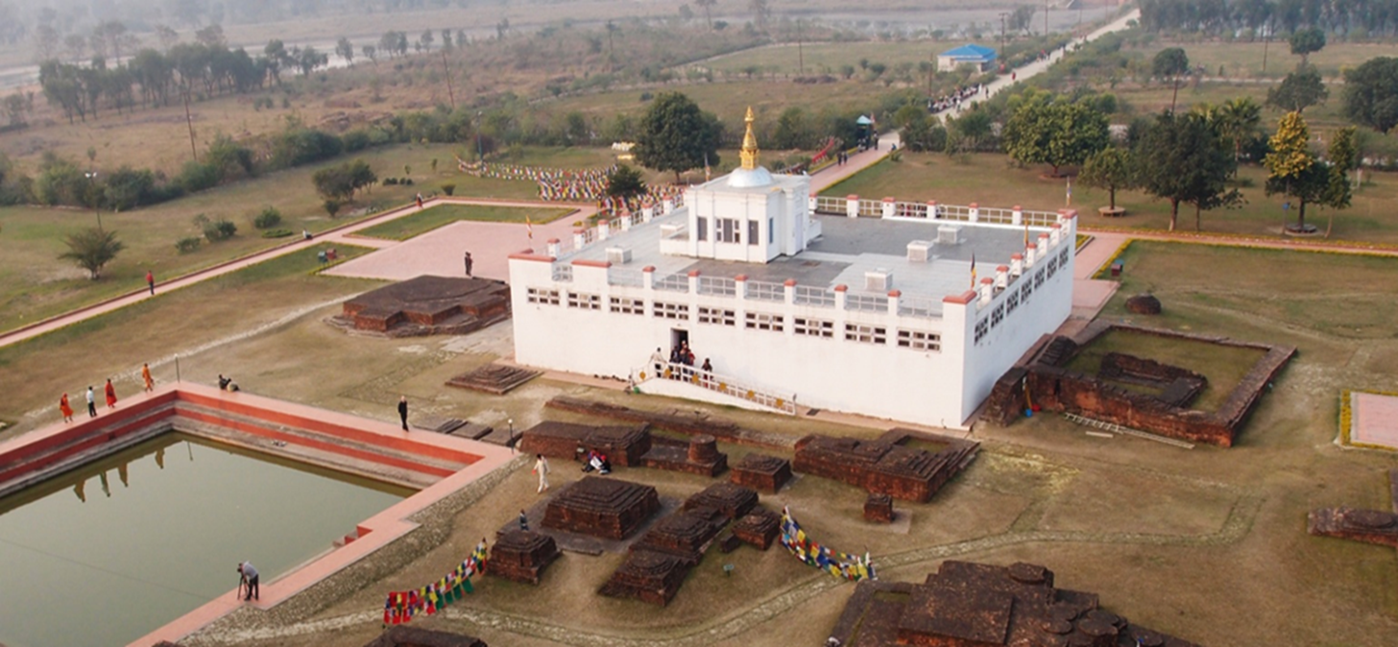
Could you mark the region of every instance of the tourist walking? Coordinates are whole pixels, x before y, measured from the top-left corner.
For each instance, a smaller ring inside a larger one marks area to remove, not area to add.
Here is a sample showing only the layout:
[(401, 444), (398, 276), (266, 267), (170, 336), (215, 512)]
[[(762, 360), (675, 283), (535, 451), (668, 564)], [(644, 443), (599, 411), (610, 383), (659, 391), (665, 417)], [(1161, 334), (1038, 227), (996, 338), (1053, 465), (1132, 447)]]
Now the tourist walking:
[(67, 393), (63, 393), (59, 405), (65, 423), (71, 422), (73, 418), (73, 411), (69, 402), (69, 398)]
[(536, 454), (536, 462), (531, 473), (538, 474), (539, 483), (538, 488), (536, 493), (541, 493), (549, 489), (549, 485), (547, 477), (550, 470), (549, 462), (541, 454)]
[(96, 417), (97, 413), (95, 405), (95, 397), (94, 388), (90, 385), (86, 392), (86, 400), (88, 411), (90, 417)]
[(655, 352), (650, 356), (650, 361), (654, 369), (654, 375), (659, 378), (663, 373), (663, 371), (666, 360), (661, 348), (662, 347), (657, 347)]
[(107, 408), (115, 408), (117, 402), (117, 398), (114, 386), (110, 378), (108, 378), (104, 389)]
[(154, 381), (147, 363), (143, 363), (142, 371), (141, 372), (144, 384), (144, 389), (147, 393), (153, 391)]
[(464, 263), (465, 274), (468, 278), (472, 277), (473, 261), (471, 253), (468, 251), (464, 253), (463, 259)]
[(155, 283), (152, 270), (148, 270), (146, 277), (146, 281), (148, 285), (149, 291), (151, 295), (154, 295), (154, 291)]
[(416, 194), (416, 205), (420, 210), (423, 206), (423, 197), (421, 193)]
[(250, 562), (245, 560), (238, 565), (238, 571), (241, 577), (240, 585), (245, 592), (244, 601), (259, 599), (260, 590), (259, 583), (259, 573)]
[(400, 418), (402, 426), (402, 430), (406, 431), (410, 430), (407, 423), (408, 411), (408, 403), (405, 395), (400, 397), (400, 400), (397, 406), (397, 408)]

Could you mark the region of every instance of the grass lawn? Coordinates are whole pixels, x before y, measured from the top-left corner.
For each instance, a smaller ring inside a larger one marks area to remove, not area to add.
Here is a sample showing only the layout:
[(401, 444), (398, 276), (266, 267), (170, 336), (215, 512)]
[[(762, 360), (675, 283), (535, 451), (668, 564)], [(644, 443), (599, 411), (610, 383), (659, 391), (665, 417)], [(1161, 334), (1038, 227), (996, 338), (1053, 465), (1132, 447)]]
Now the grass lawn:
[(396, 240), (406, 240), (451, 223), (462, 220), (497, 222), (524, 223), (527, 217), (532, 223), (545, 224), (571, 213), (570, 209), (536, 209), (475, 205), (443, 204), (357, 232), (355, 235)]
[[(1041, 177), (1048, 167), (1016, 168), (1006, 155), (986, 153), (954, 159), (942, 154), (906, 153), (900, 162), (884, 161), (821, 192), (828, 196), (859, 195), (873, 200), (887, 196), (909, 201), (936, 200), (943, 203), (965, 205), (975, 201), (983, 206), (1008, 207), (1018, 204), (1032, 210), (1055, 210), (1065, 205), (1066, 181)], [(1365, 184), (1355, 194), (1351, 208), (1341, 211), (1307, 209), (1307, 221), (1326, 229), (1330, 215), (1334, 215), (1332, 239), (1375, 243), (1398, 244), (1398, 222), (1393, 219), (1392, 205), (1398, 202), (1398, 175), (1390, 173), (1368, 173)], [(1265, 169), (1247, 165), (1240, 169), (1246, 203), (1242, 208), (1202, 213), (1202, 228), (1207, 232), (1254, 236), (1280, 236), (1282, 223), (1296, 220), (1295, 212), (1282, 212), (1283, 196), (1267, 196), (1261, 187), (1265, 184)], [(1077, 185), (1073, 186), (1073, 206), (1079, 209), (1083, 227), (1168, 229), (1169, 204), (1138, 191), (1117, 191), (1117, 206), (1127, 208), (1126, 217), (1108, 218), (1098, 215), (1096, 208), (1107, 204), (1106, 192)], [(1189, 232), (1194, 229), (1194, 213), (1182, 204), (1178, 227)]]
[(855, 66), (857, 75), (863, 71), (858, 62), (881, 63), (891, 68), (901, 63), (934, 62), (938, 53), (963, 45), (967, 41), (941, 40), (918, 40), (895, 42), (808, 43), (799, 48), (790, 43), (747, 50), (711, 59), (701, 64), (716, 71), (740, 73), (753, 66), (761, 69), (761, 73), (796, 74), (800, 72), (803, 57), (805, 74), (830, 74), (840, 76), (840, 67), (846, 65)]
[[(1265, 352), (1258, 349), (1223, 346), (1200, 341), (1190, 341), (1139, 333), (1126, 330), (1111, 330), (1096, 339), (1076, 355), (1067, 367), (1070, 371), (1087, 374), (1096, 374), (1105, 355), (1114, 352), (1136, 356), (1187, 369), (1206, 376), (1208, 385), (1189, 407), (1203, 411), (1214, 411), (1225, 402), (1230, 393)], [(1146, 390), (1137, 384), (1117, 383), (1128, 388)]]
[[(88, 384), (97, 383), (109, 376), (126, 376), (117, 380), (119, 391), (129, 394), (138, 388), (136, 372), (142, 362), (150, 362), (153, 368), (179, 348), (191, 348), (268, 324), (286, 313), (311, 304), (346, 296), (377, 286), (377, 282), (316, 275), (321, 266), (316, 255), (331, 245), (327, 244), (268, 261), (75, 324), (49, 334), (0, 349), (0, 387), (7, 395), (0, 407), (0, 419), (15, 421), (28, 409), (57, 398), (64, 390), (74, 395)], [(334, 245), (342, 258), (353, 258), (371, 250), (357, 246)]]
[[(1166, 47), (1180, 47), (1184, 49), (1191, 66), (1203, 66), (1209, 76), (1217, 75), (1221, 65), (1227, 78), (1281, 78), (1296, 68), (1301, 58), (1291, 54), (1286, 40), (1274, 39), (1269, 43), (1259, 40), (1252, 42), (1243, 41), (1227, 42), (1173, 42), (1158, 40), (1149, 46), (1130, 51), (1143, 53), (1147, 61)], [(1339, 77), (1344, 69), (1352, 69), (1373, 57), (1392, 56), (1394, 51), (1392, 43), (1363, 43), (1329, 42), (1323, 49), (1310, 55), (1309, 62), (1316, 67), (1324, 77)], [(1265, 73), (1262, 66), (1265, 51), (1266, 64)]]
[[(81, 269), (57, 257), (67, 249), (62, 239), (71, 232), (96, 225), (97, 218), (91, 210), (9, 207), (0, 209), (0, 330), (7, 330), (143, 287), (147, 268), (160, 281), (286, 243), (289, 239), (263, 239), (251, 221), (266, 206), (275, 206), (284, 217), (280, 228), (317, 233), (410, 201), (416, 193), (435, 194), (443, 183), (456, 183), (455, 196), (537, 200), (537, 186), (534, 182), (475, 178), (457, 171), (450, 146), (413, 144), (373, 149), (360, 153), (380, 177), (413, 177), (414, 185), (376, 186), (334, 219), (326, 215), (309, 179), (316, 170), (341, 160), (279, 172), (197, 193), (171, 202), (126, 212), (101, 214), (102, 227), (115, 232), (127, 248), (105, 269), (101, 281), (90, 281)], [(525, 148), (518, 163), (542, 166), (591, 167), (610, 164), (611, 150), (586, 148), (546, 149)], [(233, 239), (214, 244), (206, 243), (193, 253), (181, 254), (173, 246), (179, 238), (203, 236), (191, 219), (201, 213), (213, 220), (225, 218), (237, 224), (238, 234)], [(432, 159), (439, 161), (433, 172)]]

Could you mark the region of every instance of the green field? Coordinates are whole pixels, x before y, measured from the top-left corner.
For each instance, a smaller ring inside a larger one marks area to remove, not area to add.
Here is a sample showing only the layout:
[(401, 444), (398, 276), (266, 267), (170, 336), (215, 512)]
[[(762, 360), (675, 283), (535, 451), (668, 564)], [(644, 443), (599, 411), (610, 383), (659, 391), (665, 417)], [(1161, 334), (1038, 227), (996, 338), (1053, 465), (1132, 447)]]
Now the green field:
[(551, 222), (573, 212), (569, 209), (525, 208), (475, 205), (443, 204), (432, 207), (411, 215), (358, 231), (355, 235), (396, 240), (406, 240), (451, 223), (464, 220), (471, 221), (520, 223), (530, 222), (540, 224)]
[(799, 73), (803, 58), (805, 74), (840, 74), (840, 68), (845, 65), (855, 66), (857, 75), (862, 68), (859, 64), (861, 60), (870, 63), (882, 63), (891, 69), (901, 63), (916, 64), (923, 61), (935, 63), (937, 53), (963, 45), (968, 41), (937, 40), (917, 40), (913, 41), (884, 42), (810, 43), (798, 47), (794, 44), (783, 44), (752, 49), (714, 58), (697, 64), (722, 72), (744, 74), (754, 67), (764, 74), (794, 75)]
[[(508, 199), (538, 199), (538, 189), (534, 182), (475, 178), (458, 171), (449, 145), (400, 145), (364, 151), (360, 156), (369, 162), (380, 177), (412, 177), (413, 186), (375, 186), (333, 219), (327, 216), (309, 178), (318, 169), (341, 160), (279, 172), (220, 187), (156, 206), (118, 213), (101, 213), (102, 227), (115, 232), (127, 248), (105, 269), (101, 281), (88, 280), (85, 272), (58, 257), (67, 249), (62, 239), (71, 232), (96, 225), (97, 216), (89, 210), (18, 207), (0, 208), (0, 330), (7, 330), (144, 287), (145, 271), (152, 270), (158, 282), (287, 243), (289, 239), (264, 239), (251, 221), (265, 206), (275, 206), (284, 217), (280, 228), (317, 233), (411, 201), (415, 194), (436, 195), (443, 183), (455, 183), (457, 196)], [(568, 168), (604, 166), (613, 163), (611, 150), (580, 148), (552, 149), (525, 148), (513, 163)], [(178, 239), (203, 235), (191, 219), (200, 213), (215, 221), (223, 217), (235, 223), (239, 234), (227, 241), (203, 244), (196, 252), (181, 254), (173, 246)], [(431, 169), (431, 159), (438, 159), (436, 172)]]
[[(1296, 68), (1301, 57), (1290, 54), (1286, 40), (1273, 39), (1269, 44), (1259, 40), (1252, 42), (1243, 41), (1225, 42), (1176, 42), (1157, 40), (1148, 46), (1126, 51), (1142, 53), (1148, 60), (1161, 50), (1171, 46), (1184, 48), (1191, 66), (1203, 66), (1208, 76), (1216, 76), (1221, 65), (1227, 78), (1281, 78)], [(1310, 55), (1308, 60), (1326, 77), (1340, 77), (1344, 70), (1353, 68), (1374, 57), (1395, 55), (1392, 43), (1363, 43), (1329, 42), (1323, 49)], [(1264, 52), (1266, 61), (1265, 73), (1263, 69)]]
[[(1044, 178), (1047, 167), (1016, 168), (1006, 155), (986, 153), (954, 159), (942, 154), (906, 153), (899, 162), (885, 161), (822, 192), (826, 196), (858, 195), (874, 199), (889, 196), (908, 201), (936, 200), (942, 203), (964, 205), (974, 202), (987, 207), (1009, 207), (1019, 203), (1025, 209), (1053, 211), (1066, 206), (1066, 180)], [(1307, 220), (1324, 230), (1333, 214), (1332, 239), (1398, 245), (1398, 222), (1392, 208), (1398, 201), (1398, 175), (1391, 173), (1367, 173), (1365, 185), (1357, 189), (1350, 209), (1338, 211), (1307, 208)], [(1240, 189), (1247, 201), (1241, 208), (1202, 213), (1203, 231), (1252, 236), (1279, 236), (1282, 223), (1295, 220), (1295, 212), (1282, 211), (1283, 196), (1265, 196), (1265, 169), (1246, 165), (1238, 173), (1243, 182), (1251, 184)], [(1168, 228), (1169, 204), (1138, 191), (1117, 191), (1117, 206), (1127, 208), (1126, 217), (1104, 218), (1095, 209), (1108, 204), (1106, 192), (1075, 184), (1072, 189), (1073, 206), (1079, 210), (1083, 227)], [(1188, 231), (1194, 230), (1194, 212), (1182, 204), (1178, 228)]]
[[(1105, 355), (1114, 352), (1145, 358), (1196, 372), (1206, 377), (1209, 383), (1189, 408), (1204, 411), (1214, 411), (1226, 401), (1227, 397), (1264, 353), (1261, 349), (1224, 346), (1200, 341), (1192, 341), (1116, 329), (1111, 330), (1096, 338), (1070, 361), (1066, 368), (1073, 373), (1096, 374)], [(1119, 386), (1134, 390), (1145, 388), (1134, 384), (1114, 383)]]

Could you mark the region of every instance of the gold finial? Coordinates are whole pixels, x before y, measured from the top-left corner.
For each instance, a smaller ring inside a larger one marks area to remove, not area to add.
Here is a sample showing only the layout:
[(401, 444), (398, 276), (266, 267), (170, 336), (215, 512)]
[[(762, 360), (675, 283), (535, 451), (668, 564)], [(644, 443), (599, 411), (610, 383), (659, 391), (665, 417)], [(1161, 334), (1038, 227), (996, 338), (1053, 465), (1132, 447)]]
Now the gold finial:
[(740, 152), (741, 168), (748, 170), (753, 170), (757, 168), (757, 157), (759, 151), (753, 129), (753, 124), (755, 120), (753, 109), (749, 106), (745, 115), (746, 131), (743, 140), (742, 147)]

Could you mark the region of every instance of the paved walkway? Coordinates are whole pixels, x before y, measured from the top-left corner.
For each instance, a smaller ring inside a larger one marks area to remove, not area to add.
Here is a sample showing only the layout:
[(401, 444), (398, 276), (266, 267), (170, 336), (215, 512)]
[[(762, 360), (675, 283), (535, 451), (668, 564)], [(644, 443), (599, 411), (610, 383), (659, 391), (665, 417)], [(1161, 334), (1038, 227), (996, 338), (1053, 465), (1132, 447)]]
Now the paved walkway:
[(1374, 445), (1398, 449), (1398, 397), (1373, 393), (1355, 392), (1352, 396), (1352, 416), (1350, 439), (1352, 443)]

